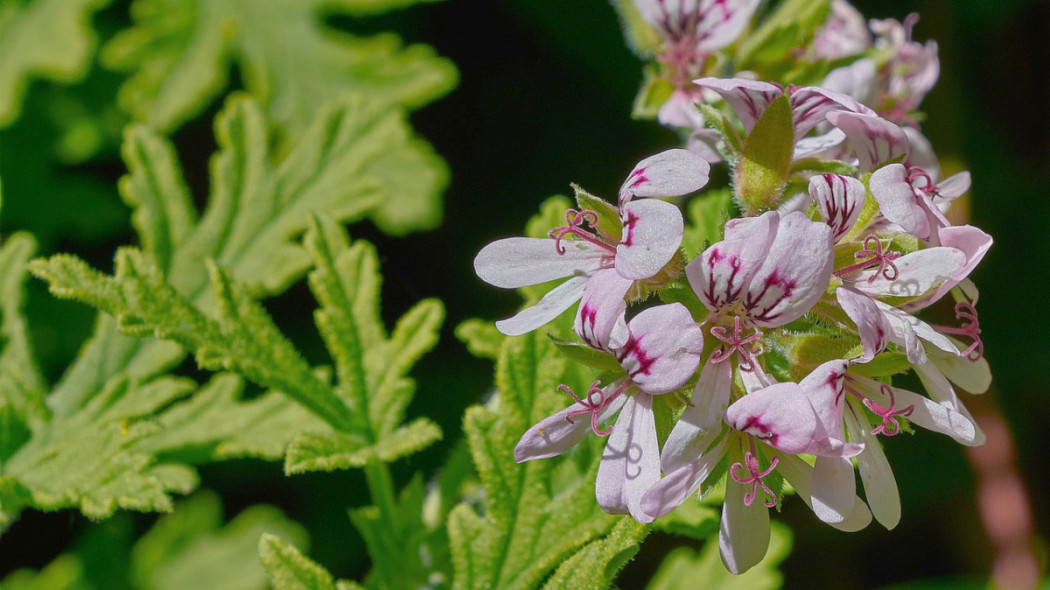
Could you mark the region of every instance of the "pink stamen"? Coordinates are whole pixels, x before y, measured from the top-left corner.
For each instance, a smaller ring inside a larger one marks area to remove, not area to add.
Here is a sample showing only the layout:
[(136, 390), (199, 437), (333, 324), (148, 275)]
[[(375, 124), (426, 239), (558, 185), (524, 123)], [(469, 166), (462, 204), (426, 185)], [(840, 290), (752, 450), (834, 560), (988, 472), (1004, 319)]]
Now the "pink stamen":
[(873, 282), (881, 275), (888, 281), (894, 281), (899, 275), (899, 270), (893, 261), (901, 256), (900, 252), (890, 251), (885, 251), (881, 242), (875, 235), (868, 235), (864, 242), (864, 248), (855, 253), (855, 258), (860, 259), (871, 256), (866, 261), (839, 270), (834, 273), (838, 276), (844, 276), (867, 268), (878, 263), (878, 269), (868, 280), (869, 284)]
[(941, 333), (952, 334), (966, 336), (972, 339), (972, 343), (962, 354), (973, 363), (979, 360), (983, 357), (983, 343), (980, 337), (981, 332), (977, 312), (970, 302), (960, 301), (955, 306), (956, 319), (968, 321), (960, 327), (956, 328), (936, 326), (935, 330)]
[(602, 438), (611, 434), (612, 426), (603, 431), (599, 429), (597, 421), (599, 412), (620, 395), (626, 389), (626, 384), (609, 396), (599, 386), (600, 380), (595, 380), (591, 385), (585, 397), (582, 398), (576, 395), (568, 385), (562, 384), (558, 386), (557, 390), (569, 394), (578, 403), (585, 408), (568, 412), (565, 418), (570, 424), (575, 424), (571, 416), (589, 413), (591, 414), (591, 428), (594, 433)]
[(931, 196), (939, 194), (938, 188), (928, 173), (922, 168), (913, 166), (908, 169), (908, 174), (907, 178), (910, 184), (916, 189), (921, 191), (926, 195)]
[[(773, 457), (768, 468), (764, 471), (760, 470), (758, 459), (751, 451), (746, 451), (743, 464), (739, 462), (733, 464), (730, 469), (730, 475), (734, 481), (743, 485), (752, 484), (752, 489), (744, 495), (744, 505), (750, 507), (754, 502), (758, 494), (759, 486), (769, 499), (763, 501), (764, 505), (769, 508), (774, 507), (777, 503), (777, 497), (762, 479), (771, 474), (780, 461), (778, 456)], [(746, 470), (746, 475), (737, 475), (738, 467)]]
[(754, 343), (762, 337), (762, 333), (756, 328), (754, 333), (744, 338), (742, 334), (742, 326), (740, 316), (734, 316), (734, 335), (727, 335), (727, 329), (723, 326), (712, 327), (709, 333), (726, 344), (713, 352), (711, 359), (713, 363), (720, 363), (730, 358), (734, 352), (738, 354), (738, 367), (743, 371), (751, 372), (754, 368), (754, 360), (752, 356), (759, 353)]
[(596, 245), (615, 252), (615, 248), (600, 240), (595, 233), (582, 228), (582, 224), (586, 222), (592, 226), (597, 226), (598, 216), (596, 212), (589, 210), (578, 211), (569, 208), (566, 212), (566, 226), (559, 226), (549, 231), (548, 236), (556, 241), (555, 245), (556, 251), (560, 254), (565, 254), (566, 250), (560, 241), (568, 235), (574, 235)]
[(878, 405), (872, 400), (867, 398), (863, 399), (863, 404), (870, 410), (882, 419), (882, 423), (871, 431), (873, 435), (883, 434), (888, 437), (894, 436), (900, 432), (900, 425), (895, 418), (898, 416), (910, 416), (914, 410), (914, 406), (909, 406), (901, 410), (895, 409), (895, 396), (892, 388), (884, 384), (880, 386), (880, 391), (889, 396), (890, 400), (889, 406), (886, 409)]

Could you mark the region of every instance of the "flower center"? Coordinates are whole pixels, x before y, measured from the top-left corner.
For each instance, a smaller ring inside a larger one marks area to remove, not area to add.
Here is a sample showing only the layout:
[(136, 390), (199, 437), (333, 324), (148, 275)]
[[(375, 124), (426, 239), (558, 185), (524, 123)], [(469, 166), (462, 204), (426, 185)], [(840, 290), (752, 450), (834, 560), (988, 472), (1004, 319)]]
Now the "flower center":
[(587, 223), (593, 227), (598, 223), (598, 216), (596, 212), (591, 210), (585, 210), (579, 211), (571, 208), (566, 211), (566, 225), (557, 227), (548, 232), (548, 236), (555, 241), (555, 249), (560, 254), (565, 254), (566, 250), (561, 242), (567, 235), (573, 235), (615, 253), (615, 248), (601, 240), (595, 232), (582, 228), (583, 223)]
[(977, 311), (970, 302), (960, 301), (955, 306), (956, 319), (967, 321), (958, 328), (937, 326), (933, 329), (941, 333), (966, 336), (972, 339), (971, 344), (962, 354), (973, 363), (979, 360), (983, 357), (983, 343), (980, 337), (981, 331)]
[(880, 386), (880, 390), (884, 394), (889, 396), (890, 400), (888, 407), (884, 408), (875, 403), (873, 400), (866, 398), (862, 399), (863, 405), (882, 419), (882, 423), (871, 431), (873, 435), (883, 434), (888, 437), (894, 436), (900, 432), (900, 425), (896, 419), (897, 416), (910, 416), (914, 410), (914, 406), (910, 405), (903, 409), (896, 409), (893, 389), (887, 385), (884, 384)]
[[(771, 508), (777, 504), (777, 497), (764, 481), (764, 478), (773, 472), (779, 462), (779, 457), (773, 457), (767, 469), (762, 472), (757, 456), (750, 451), (746, 451), (743, 463), (738, 462), (733, 464), (730, 469), (730, 475), (734, 481), (743, 485), (752, 485), (751, 490), (745, 494), (744, 499), (745, 506), (750, 507), (757, 497), (759, 486), (768, 499), (763, 500), (764, 505)], [(743, 473), (738, 473), (741, 469)]]
[(611, 395), (607, 395), (605, 391), (599, 387), (600, 380), (595, 380), (584, 397), (579, 397), (568, 385), (562, 384), (558, 386), (557, 390), (568, 394), (583, 408), (569, 412), (565, 418), (570, 424), (575, 424), (571, 417), (578, 415), (591, 413), (591, 428), (594, 433), (602, 438), (611, 434), (612, 426), (605, 430), (600, 430), (598, 426), (598, 416), (601, 411), (626, 390), (628, 383), (626, 382), (614, 391)]
[(853, 255), (857, 259), (866, 259), (859, 263), (835, 271), (836, 276), (843, 276), (878, 265), (876, 272), (868, 280), (869, 284), (874, 282), (880, 275), (888, 281), (894, 281), (899, 275), (899, 270), (894, 262), (902, 255), (898, 252), (885, 251), (881, 242), (874, 234), (870, 234), (865, 238), (864, 247)]
[(754, 369), (754, 356), (761, 354), (761, 348), (757, 343), (763, 336), (762, 332), (756, 328), (753, 328), (754, 332), (745, 337), (743, 333), (744, 327), (738, 314), (733, 319), (733, 333), (729, 334), (726, 326), (715, 326), (710, 329), (710, 334), (723, 343), (719, 348), (712, 353), (711, 359), (713, 363), (720, 363), (727, 360), (736, 352), (738, 365), (741, 370), (749, 372)]

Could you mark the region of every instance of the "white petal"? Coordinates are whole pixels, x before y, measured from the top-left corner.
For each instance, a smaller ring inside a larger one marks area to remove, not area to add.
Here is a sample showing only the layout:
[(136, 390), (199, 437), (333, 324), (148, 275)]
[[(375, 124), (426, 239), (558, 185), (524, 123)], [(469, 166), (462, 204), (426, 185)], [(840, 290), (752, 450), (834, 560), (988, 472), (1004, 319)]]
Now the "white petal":
[[(796, 491), (799, 497), (813, 510), (811, 483), (813, 468), (797, 457), (792, 455), (780, 454), (777, 469)], [(860, 498), (854, 495), (852, 509), (841, 522), (827, 523), (837, 529), (846, 532), (856, 532), (866, 527), (872, 520), (871, 514), (868, 508)]]
[(646, 158), (637, 164), (620, 189), (620, 202), (621, 206), (635, 196), (664, 197), (678, 196), (695, 192), (706, 184), (709, 178), (710, 166), (706, 160), (687, 150), (681, 149), (672, 149)]
[(971, 175), (968, 171), (963, 171), (951, 176), (939, 183), (937, 187), (939, 195), (947, 199), (954, 199), (966, 193), (970, 188), (972, 180)]
[(772, 447), (785, 452), (795, 454), (806, 451), (814, 440), (818, 425), (818, 419), (805, 393), (797, 383), (779, 383), (744, 396), (730, 405), (726, 412), (726, 422), (735, 430), (752, 435)]
[[(899, 494), (895, 478), (883, 451), (875, 436), (870, 434), (870, 427), (862, 426), (852, 412), (847, 412), (846, 419), (847, 428), (853, 440), (862, 440), (865, 444), (865, 451), (857, 457), (858, 467), (868, 503), (876, 520), (888, 529), (894, 528), (900, 520), (901, 511)], [(851, 408), (858, 411), (855, 405), (851, 403)]]
[(832, 70), (825, 78), (821, 85), (825, 88), (848, 95), (861, 100), (865, 100), (871, 95), (876, 76), (876, 65), (870, 58), (862, 58), (850, 65)]
[[(767, 552), (770, 534), (768, 509), (759, 496), (750, 507), (745, 506), (743, 498), (750, 489), (750, 485), (739, 484), (729, 478), (727, 482), (719, 533), (719, 548), (723, 562), (728, 570), (736, 575), (742, 573), (760, 562)], [(731, 456), (731, 461), (742, 462), (742, 456), (738, 449)]]
[(564, 239), (561, 243), (566, 251), (560, 255), (555, 248), (555, 240), (519, 237), (499, 240), (484, 247), (475, 258), (474, 265), (477, 275), (487, 283), (503, 288), (517, 288), (541, 283), (574, 275), (589, 274), (600, 267), (604, 258), (611, 257), (613, 251), (582, 241)]
[(919, 297), (948, 281), (966, 265), (966, 254), (957, 249), (943, 246), (919, 250), (905, 255), (893, 261), (898, 271), (893, 280), (887, 279), (884, 274), (875, 274), (879, 272), (877, 266), (861, 271), (855, 275), (854, 289), (873, 296), (912, 297)]
[(849, 95), (819, 87), (801, 87), (790, 89), (790, 99), (796, 140), (800, 139), (819, 123), (823, 123), (829, 113), (837, 111), (848, 111), (875, 116), (875, 112), (858, 102)]
[(803, 138), (796, 142), (792, 154), (792, 160), (797, 161), (823, 152), (839, 145), (846, 140), (846, 134), (837, 128), (833, 128), (827, 132), (819, 135)]
[(697, 457), (696, 461), (682, 466), (659, 481), (643, 494), (641, 502), (642, 509), (649, 515), (655, 518), (666, 515), (683, 503), (691, 495), (696, 492), (725, 454), (728, 438), (724, 438), (707, 452)]
[(596, 500), (605, 512), (616, 513), (630, 512), (639, 522), (648, 522), (653, 519), (642, 511), (640, 504), (642, 494), (659, 479), (659, 453), (652, 410), (652, 397), (641, 392), (627, 399), (608, 439), (599, 466), (596, 483)]
[(926, 209), (920, 205), (911, 183), (907, 180), (907, 171), (902, 164), (890, 164), (875, 171), (870, 177), (869, 184), (872, 194), (877, 202), (883, 215), (890, 221), (897, 224), (907, 232), (917, 237), (925, 239), (930, 235), (930, 226)]
[(684, 227), (683, 217), (677, 207), (667, 202), (655, 200), (643, 200), (626, 203), (621, 209), (621, 220), (624, 224), (621, 242), (617, 245), (615, 263), (617, 271), (625, 278), (636, 280), (647, 279), (658, 273), (677, 252), (680, 245)]
[[(573, 447), (585, 438), (591, 430), (591, 415), (587, 413), (576, 414), (570, 417), (570, 413), (586, 409), (581, 404), (575, 403), (567, 408), (541, 421), (528, 430), (521, 438), (514, 451), (515, 460), (520, 463), (528, 460), (548, 458), (562, 454)], [(620, 395), (599, 412), (597, 424), (601, 425), (615, 414), (623, 406), (627, 396)], [(608, 395), (622, 384), (617, 382), (603, 388)]]
[(709, 358), (701, 373), (690, 402), (680, 418), (675, 424), (664, 445), (661, 457), (661, 465), (665, 473), (670, 473), (697, 463), (702, 455), (721, 432), (725, 413), (728, 406), (732, 383), (732, 374), (730, 362), (714, 363)]
[(521, 335), (538, 328), (554, 319), (582, 297), (585, 285), (588, 281), (588, 277), (578, 276), (570, 279), (550, 291), (534, 305), (524, 309), (514, 316), (495, 322), (497, 329), (505, 335), (512, 336)]
[(985, 443), (986, 437), (979, 425), (961, 401), (945, 376), (940, 373), (932, 363), (922, 363), (914, 367), (917, 374), (931, 398), (950, 407), (955, 412), (962, 415), (972, 425), (975, 430), (972, 441), (955, 439), (968, 446), (979, 446)]
[[(985, 393), (990, 386), (992, 378), (988, 362), (983, 356), (975, 361), (972, 361), (968, 358), (946, 353), (939, 350), (931, 349), (928, 354), (929, 359), (944, 376), (964, 390), (972, 394), (978, 394)], [(964, 346), (953, 339), (957, 347), (964, 351)]]
[(925, 363), (927, 359), (926, 353), (920, 339), (925, 341), (950, 354), (960, 354), (952, 341), (929, 325), (910, 314), (880, 301), (873, 300), (876, 306), (881, 312), (891, 328), (891, 341), (905, 348), (910, 362), (916, 365)]
[[(927, 430), (944, 434), (965, 445), (973, 446), (977, 436), (977, 429), (972, 419), (957, 411), (950, 402), (937, 402), (907, 390), (891, 387), (895, 409), (903, 410), (911, 406), (912, 412), (905, 419)], [(888, 408), (890, 404), (890, 396), (882, 391), (882, 384), (868, 378), (850, 375), (850, 382), (857, 391), (883, 408)]]
[(762, 265), (752, 278), (743, 299), (743, 303), (749, 317), (756, 325), (764, 327), (777, 327), (793, 321), (808, 312), (826, 290), (833, 268), (832, 232), (830, 226), (808, 219), (804, 213), (794, 212), (781, 218), (777, 230), (776, 236)]
[(871, 298), (847, 287), (839, 287), (836, 291), (836, 298), (841, 308), (858, 327), (858, 331), (863, 347), (863, 354), (854, 361), (860, 363), (866, 363), (872, 360), (875, 355), (883, 351), (889, 342), (891, 328), (887, 320)]
[(843, 522), (854, 508), (856, 500), (856, 481), (852, 463), (848, 458), (818, 456), (815, 463), (812, 479), (812, 508), (817, 517), (828, 523), (838, 523)]
[(956, 270), (949, 279), (940, 285), (933, 294), (923, 298), (919, 301), (911, 302), (902, 307), (909, 310), (920, 309), (926, 307), (937, 301), (957, 285), (965, 280), (983, 258), (992, 245), (993, 241), (992, 237), (978, 228), (968, 225), (962, 226), (942, 227), (938, 229), (938, 238), (942, 246), (954, 248), (962, 252), (965, 257), (965, 263)]
[(687, 265), (686, 274), (692, 288), (706, 307), (712, 311), (717, 311), (723, 306), (740, 298), (763, 262), (775, 237), (780, 218), (776, 212), (768, 212), (756, 218), (733, 219), (726, 224), (725, 239), (707, 248), (702, 254)]
[(703, 344), (703, 334), (686, 307), (678, 302), (654, 307), (644, 310), (632, 319), (627, 326), (630, 334), (623, 346), (613, 351), (634, 384), (644, 392), (654, 395), (670, 392), (680, 387), (693, 376), (699, 363)]
[(625, 296), (633, 284), (631, 280), (623, 278), (615, 269), (605, 269), (597, 272), (587, 281), (575, 320), (574, 329), (583, 341), (594, 348), (607, 351), (611, 349), (610, 343), (611, 335), (617, 321), (621, 319), (626, 309)]
[(711, 53), (728, 45), (737, 39), (749, 22), (759, 3), (759, 0), (709, 0), (700, 4), (700, 18), (696, 26), (697, 50), (704, 53)]
[(844, 439), (843, 434), (844, 389), (843, 379), (847, 370), (847, 362), (843, 360), (833, 360), (824, 363), (817, 367), (798, 384), (804, 390), (826, 434), (840, 440)]
[(832, 240), (835, 244), (852, 229), (858, 218), (866, 196), (866, 190), (862, 182), (854, 178), (831, 174), (823, 174), (811, 177), (809, 184), (809, 193), (814, 197), (824, 221), (833, 229)]

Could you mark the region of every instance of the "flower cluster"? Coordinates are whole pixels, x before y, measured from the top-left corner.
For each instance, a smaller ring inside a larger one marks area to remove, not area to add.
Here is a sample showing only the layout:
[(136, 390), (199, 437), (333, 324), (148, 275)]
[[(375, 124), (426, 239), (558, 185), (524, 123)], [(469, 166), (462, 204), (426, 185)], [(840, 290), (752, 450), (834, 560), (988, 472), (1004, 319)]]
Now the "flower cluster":
[[(681, 250), (684, 222), (678, 207), (667, 199), (695, 193), (707, 185), (712, 159), (705, 151), (674, 148), (641, 161), (624, 181), (616, 207), (580, 191), (577, 205), (546, 239), (509, 238), (487, 245), (474, 260), (478, 276), (497, 287), (516, 288), (567, 278), (532, 306), (496, 324), (508, 336), (538, 329), (578, 302), (573, 328), (581, 341), (621, 370), (581, 393), (562, 386), (569, 406), (528, 429), (514, 451), (518, 462), (560, 455), (590, 435), (606, 438), (596, 482), (596, 498), (602, 509), (649, 523), (725, 479), (719, 550), (729, 571), (742, 573), (764, 557), (769, 539), (768, 509), (780, 505), (785, 480), (822, 521), (847, 532), (865, 528), (873, 518), (889, 529), (901, 518), (898, 491), (880, 441), (919, 426), (971, 446), (983, 443), (983, 434), (955, 391), (982, 393), (990, 384), (976, 308), (977, 291), (968, 277), (992, 244), (992, 238), (974, 226), (952, 224), (945, 212), (970, 186), (966, 172), (942, 180), (911, 114), (936, 77), (936, 47), (910, 41), (911, 17), (903, 25), (882, 21), (872, 24), (879, 49), (890, 54), (859, 93), (855, 88), (787, 85), (744, 78), (699, 77), (678, 98), (700, 97), (721, 110), (728, 124), (705, 130), (717, 139), (710, 144), (729, 168), (736, 211), (716, 240), (690, 261)], [(698, 71), (683, 49), (708, 50), (735, 39), (756, 2), (638, 2), (642, 15), (668, 38), (666, 61), (677, 59), (684, 71)], [(861, 18), (845, 2), (836, 2), (831, 21), (817, 34), (811, 53), (831, 58), (866, 49), (872, 42)], [(665, 441), (658, 438), (654, 404), (667, 404), (676, 419)], [(925, 394), (893, 386), (893, 377), (911, 371), (923, 383)], [(827, 80), (860, 77), (860, 60)], [(955, 321), (938, 326), (928, 318), (953, 309)], [(860, 474), (864, 500), (857, 494), (856, 471)]]

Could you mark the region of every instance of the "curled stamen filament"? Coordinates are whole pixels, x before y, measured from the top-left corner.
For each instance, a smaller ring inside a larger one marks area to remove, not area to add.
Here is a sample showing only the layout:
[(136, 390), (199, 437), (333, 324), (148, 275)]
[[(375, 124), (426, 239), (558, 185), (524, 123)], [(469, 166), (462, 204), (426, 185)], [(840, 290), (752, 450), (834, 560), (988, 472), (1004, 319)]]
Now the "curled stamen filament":
[(595, 226), (598, 221), (598, 216), (596, 212), (591, 210), (578, 211), (574, 209), (567, 209), (566, 214), (566, 226), (560, 226), (548, 231), (548, 237), (555, 240), (556, 251), (560, 254), (565, 254), (566, 250), (561, 241), (568, 235), (574, 235), (594, 244), (615, 252), (615, 248), (598, 239), (595, 234), (582, 228), (583, 222)]
[(899, 270), (893, 261), (901, 256), (900, 252), (885, 251), (881, 242), (875, 235), (868, 235), (865, 239), (863, 248), (854, 254), (856, 259), (871, 257), (857, 264), (839, 270), (834, 273), (838, 276), (844, 276), (867, 268), (877, 263), (879, 268), (868, 280), (869, 284), (873, 282), (881, 275), (888, 281), (895, 281), (899, 275)]
[(889, 406), (885, 408), (878, 405), (870, 399), (864, 398), (863, 403), (867, 408), (882, 419), (882, 423), (871, 431), (873, 435), (883, 434), (888, 437), (894, 436), (900, 432), (900, 425), (896, 419), (896, 416), (910, 416), (914, 410), (914, 406), (909, 406), (901, 410), (895, 409), (895, 396), (892, 388), (884, 384), (880, 386), (880, 391), (884, 394), (889, 396), (890, 400)]
[(571, 411), (564, 418), (571, 424), (575, 424), (572, 417), (577, 415), (591, 413), (591, 428), (594, 433), (602, 438), (611, 434), (612, 426), (605, 430), (600, 430), (598, 426), (598, 413), (625, 390), (626, 384), (612, 394), (607, 396), (606, 392), (599, 387), (600, 380), (595, 380), (584, 397), (579, 397), (568, 385), (562, 384), (558, 386), (557, 390), (570, 395), (583, 409)]
[[(743, 485), (752, 484), (752, 489), (744, 495), (744, 505), (750, 507), (754, 502), (758, 494), (759, 486), (769, 499), (762, 501), (766, 507), (774, 507), (777, 503), (777, 497), (762, 479), (774, 471), (779, 462), (779, 457), (775, 456), (771, 459), (769, 467), (765, 471), (760, 470), (758, 459), (751, 451), (746, 451), (743, 463), (738, 462), (733, 464), (730, 469), (730, 475), (734, 481)], [(738, 468), (742, 468), (746, 471), (744, 475), (738, 475)]]
[(754, 360), (752, 356), (759, 353), (755, 343), (762, 337), (762, 333), (758, 330), (745, 338), (743, 337), (741, 320), (740, 316), (734, 316), (734, 331), (733, 335), (728, 335), (726, 327), (718, 326), (711, 328), (710, 333), (725, 344), (713, 352), (711, 359), (713, 363), (720, 363), (730, 358), (734, 352), (738, 354), (738, 366), (742, 371), (751, 372), (754, 368)]
[[(921, 168), (912, 166), (908, 171), (909, 173), (907, 178), (909, 183), (915, 188), (928, 195), (932, 195), (939, 194), (937, 185), (933, 181), (929, 174)], [(922, 185), (917, 185), (917, 181), (922, 181)]]
[(972, 339), (972, 344), (961, 354), (974, 363), (983, 357), (983, 343), (980, 337), (981, 333), (977, 311), (970, 302), (960, 301), (955, 306), (956, 319), (967, 321), (961, 327), (955, 328), (938, 326), (934, 329), (941, 333), (952, 334), (966, 336)]

